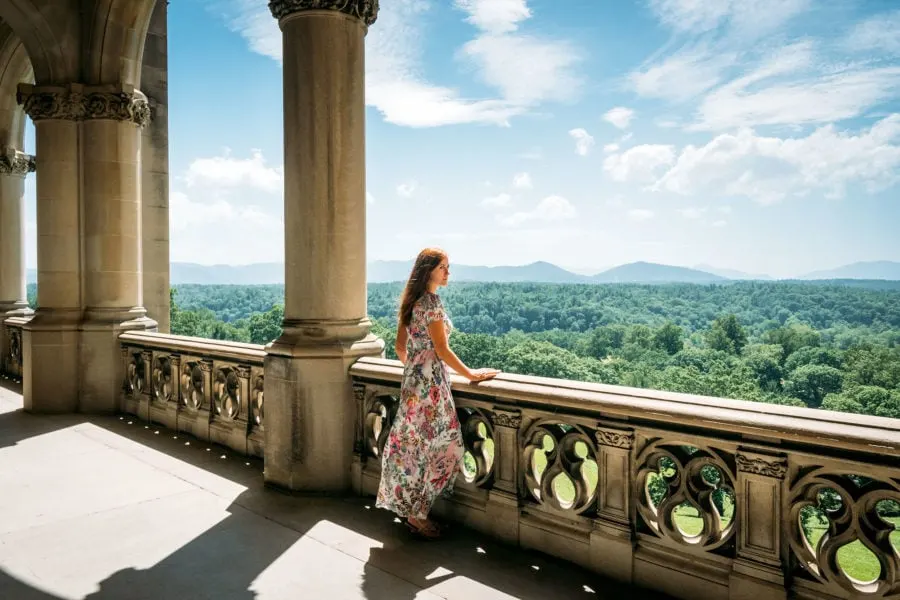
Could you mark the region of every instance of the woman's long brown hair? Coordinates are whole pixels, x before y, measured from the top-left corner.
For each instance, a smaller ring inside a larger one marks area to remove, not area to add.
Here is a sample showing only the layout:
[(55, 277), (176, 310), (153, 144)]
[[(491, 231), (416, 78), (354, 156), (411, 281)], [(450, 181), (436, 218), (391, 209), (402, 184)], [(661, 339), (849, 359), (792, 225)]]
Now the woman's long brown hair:
[(419, 253), (415, 262), (401, 298), (399, 317), (400, 324), (405, 327), (409, 325), (415, 303), (425, 294), (432, 273), (447, 256), (443, 250), (436, 248), (426, 248)]

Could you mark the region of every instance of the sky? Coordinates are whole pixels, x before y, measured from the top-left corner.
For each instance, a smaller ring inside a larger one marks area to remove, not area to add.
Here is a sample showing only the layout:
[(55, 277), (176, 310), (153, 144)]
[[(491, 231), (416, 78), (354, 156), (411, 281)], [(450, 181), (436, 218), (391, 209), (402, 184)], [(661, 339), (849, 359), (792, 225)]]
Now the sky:
[[(587, 273), (638, 260), (685, 266), (709, 265), (783, 277), (865, 260), (900, 260), (900, 8), (895, 0), (381, 0), (380, 15), (366, 37), (366, 85), (367, 247), (369, 260), (411, 260), (422, 247), (438, 244), (449, 252), (452, 263), (517, 266), (541, 260)], [(278, 262), (283, 258), (283, 149), (281, 35), (263, 0), (182, 0), (169, 4), (170, 217), (172, 261), (204, 264)], [(34, 177), (29, 178), (28, 263), (35, 266)]]

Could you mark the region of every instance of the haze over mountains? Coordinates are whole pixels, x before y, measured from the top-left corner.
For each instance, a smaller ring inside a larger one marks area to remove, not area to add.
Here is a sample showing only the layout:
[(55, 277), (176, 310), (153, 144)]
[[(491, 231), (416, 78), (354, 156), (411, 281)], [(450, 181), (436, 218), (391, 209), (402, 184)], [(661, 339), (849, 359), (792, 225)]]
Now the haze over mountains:
[[(636, 262), (614, 267), (593, 275), (575, 273), (547, 262), (536, 262), (528, 265), (488, 267), (484, 266), (452, 265), (452, 278), (457, 281), (563, 283), (689, 283), (704, 284), (748, 280), (771, 281), (776, 279), (766, 274), (754, 274), (702, 265), (692, 268), (645, 262)], [(171, 284), (228, 284), (243, 285), (282, 284), (284, 280), (284, 265), (280, 263), (261, 263), (246, 265), (205, 265), (175, 262), (171, 264)], [(800, 275), (789, 279), (802, 281), (825, 280), (877, 280), (900, 281), (900, 262), (888, 261), (857, 262), (828, 270), (822, 270)], [(411, 269), (412, 261), (374, 261), (368, 264), (368, 281), (374, 283), (406, 280)], [(36, 283), (36, 269), (27, 269), (27, 283)]]
[[(751, 274), (729, 269), (719, 269), (705, 265), (692, 268), (645, 262), (636, 262), (614, 267), (593, 275), (578, 274), (546, 262), (536, 262), (528, 265), (491, 267), (467, 265), (452, 265), (452, 278), (457, 281), (567, 283), (691, 283), (704, 284), (743, 280), (774, 280), (765, 274)], [(172, 285), (189, 283), (200, 284), (234, 284), (238, 285), (279, 284), (284, 282), (284, 266), (280, 263), (262, 263), (246, 265), (204, 265), (174, 262), (171, 266), (171, 281)], [(826, 280), (839, 279), (900, 281), (900, 262), (886, 261), (856, 263), (796, 276), (792, 280)], [(406, 280), (412, 265), (412, 261), (374, 261), (368, 264), (368, 282), (385, 282)], [(35, 281), (36, 273), (31, 268), (28, 273), (29, 282)]]

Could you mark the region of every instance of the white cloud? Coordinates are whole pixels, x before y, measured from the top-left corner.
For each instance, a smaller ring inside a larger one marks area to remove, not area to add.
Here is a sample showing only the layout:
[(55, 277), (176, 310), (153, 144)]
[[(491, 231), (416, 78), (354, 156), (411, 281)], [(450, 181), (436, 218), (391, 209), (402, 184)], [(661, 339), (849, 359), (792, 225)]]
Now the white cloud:
[(852, 51), (862, 52), (873, 51), (884, 54), (889, 53), (900, 54), (900, 9), (895, 11), (881, 14), (877, 14), (855, 25), (847, 35), (844, 41), (844, 47)]
[(650, 5), (662, 23), (678, 32), (687, 33), (701, 33), (711, 31), (727, 24), (730, 33), (745, 35), (759, 35), (774, 30), (811, 7), (811, 0), (651, 0)]
[(613, 208), (621, 208), (624, 204), (624, 198), (621, 194), (617, 194), (613, 196), (606, 199), (605, 202), (606, 206)]
[(188, 187), (203, 186), (221, 188), (228, 188), (240, 186), (245, 186), (269, 193), (280, 193), (283, 188), (284, 178), (283, 167), (270, 167), (260, 150), (252, 150), (250, 158), (246, 159), (235, 158), (231, 156), (231, 151), (227, 148), (223, 156), (195, 159), (191, 164), (183, 177)]
[(638, 145), (621, 154), (614, 154), (607, 157), (604, 162), (604, 169), (614, 181), (622, 181), (651, 182), (656, 180), (658, 173), (662, 168), (672, 164), (675, 159), (675, 148), (670, 145)]
[(532, 180), (528, 172), (523, 172), (515, 175), (513, 179), (513, 187), (520, 189), (531, 189), (533, 186)]
[(396, 189), (398, 195), (405, 198), (411, 198), (414, 194), (418, 187), (418, 182), (414, 180), (412, 180), (399, 184)]
[(718, 228), (724, 227), (727, 225), (727, 221), (723, 220), (718, 220), (711, 223), (712, 228), (713, 227)]
[(791, 44), (778, 50), (754, 70), (720, 87), (705, 97), (698, 111), (698, 123), (691, 128), (711, 130), (731, 129), (743, 126), (820, 123), (837, 121), (858, 116), (871, 107), (892, 97), (900, 87), (900, 66), (874, 68), (856, 65), (835, 69), (829, 73), (810, 72), (816, 65), (814, 46), (810, 40)]
[(576, 153), (581, 156), (587, 156), (595, 144), (594, 138), (583, 128), (578, 128), (568, 131), (569, 135), (576, 141)]
[[(511, 118), (525, 113), (544, 101), (569, 99), (579, 92), (580, 79), (574, 75), (573, 68), (581, 58), (568, 42), (538, 38), (516, 33), (519, 23), (532, 16), (524, 0), (458, 0), (455, 5), (467, 13), (467, 20), (479, 29), (479, 35), (461, 49), (459, 56), (476, 67), (483, 80), (499, 90), (498, 96), (479, 99), (464, 98), (457, 89), (429, 81), (423, 74), (423, 31), (424, 15), (432, 6), (427, 0), (382, 0), (378, 20), (366, 36), (366, 103), (379, 111), (386, 122), (407, 127), (431, 127), (467, 123), (477, 123), (508, 126)], [(207, 0), (212, 10), (224, 16), (231, 28), (246, 39), (251, 50), (282, 62), (282, 35), (264, 2), (257, 0)], [(526, 69), (530, 73), (527, 82), (519, 74)]]
[(505, 225), (515, 227), (530, 221), (537, 221), (550, 222), (566, 220), (574, 218), (577, 213), (576, 209), (566, 198), (556, 195), (544, 198), (532, 211), (524, 212), (517, 212), (510, 216), (499, 218), (500, 222)]
[(688, 207), (677, 211), (682, 214), (682, 216), (688, 219), (695, 220), (699, 219), (703, 217), (707, 210), (706, 208), (692, 207)]
[(466, 43), (460, 51), (460, 55), (472, 62), (478, 67), (481, 79), (487, 84), (499, 90), (505, 102), (519, 112), (523, 112), (528, 108), (547, 101), (566, 101), (575, 98), (580, 91), (582, 80), (574, 72), (574, 67), (580, 60), (580, 56), (568, 42), (553, 40), (544, 40), (533, 36), (504, 34), (483, 34)]
[(366, 200), (367, 204), (373, 204), (377, 203), (375, 198), (371, 193), (367, 191), (366, 194)]
[(724, 206), (719, 206), (716, 210), (721, 213), (724, 214), (731, 214), (733, 211), (732, 207), (727, 205), (722, 205)]
[(470, 14), (466, 20), (480, 29), (493, 34), (514, 32), (518, 27), (518, 23), (531, 17), (531, 12), (527, 5), (525, 0), (455, 0), (456, 7)]
[(833, 125), (821, 127), (806, 137), (785, 139), (759, 136), (751, 129), (743, 129), (735, 134), (721, 134), (700, 148), (690, 145), (684, 148), (675, 164), (654, 184), (653, 189), (688, 195), (708, 192), (734, 196), (745, 196), (763, 204), (777, 202), (789, 196), (805, 195), (812, 190), (820, 190), (830, 197), (842, 197), (849, 182), (857, 182), (870, 191), (880, 190), (900, 180), (900, 114), (894, 114), (874, 124), (869, 130), (856, 134), (838, 131)]
[(481, 205), (488, 208), (504, 208), (510, 206), (512, 199), (510, 195), (506, 193), (501, 193), (501, 194), (483, 199)]
[(631, 121), (634, 116), (634, 111), (626, 107), (615, 107), (604, 114), (603, 119), (619, 129), (625, 129), (629, 127)]
[(737, 58), (734, 52), (712, 52), (705, 44), (700, 46), (683, 48), (659, 62), (634, 71), (628, 75), (628, 80), (632, 88), (641, 96), (667, 99), (673, 101), (685, 101), (705, 92), (721, 82), (727, 69), (733, 65)]
[(632, 209), (627, 212), (629, 219), (640, 222), (649, 220), (654, 218), (655, 214), (652, 210), (644, 209)]
[(184, 173), (173, 179), (173, 189), (170, 195), (170, 232), (172, 260), (212, 264), (242, 264), (283, 260), (283, 168), (269, 166), (261, 153), (255, 150), (249, 159), (234, 158), (227, 150), (223, 156), (199, 158), (192, 161)]
[(535, 147), (531, 149), (518, 155), (518, 157), (527, 160), (541, 160), (543, 156), (542, 149), (539, 147)]
[(619, 144), (615, 143), (610, 143), (605, 145), (604, 145), (603, 149), (604, 153), (608, 153), (606, 154), (618, 152), (620, 148)]

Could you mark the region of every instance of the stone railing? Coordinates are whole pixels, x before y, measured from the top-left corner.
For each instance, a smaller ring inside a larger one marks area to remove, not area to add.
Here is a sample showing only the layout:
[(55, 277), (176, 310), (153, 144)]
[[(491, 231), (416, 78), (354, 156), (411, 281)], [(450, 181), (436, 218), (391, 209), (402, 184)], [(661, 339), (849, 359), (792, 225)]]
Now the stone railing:
[(12, 317), (4, 320), (0, 325), (0, 373), (6, 377), (18, 381), (22, 379), (23, 365), (23, 326), (29, 321), (29, 317)]
[(124, 376), (121, 409), (144, 420), (192, 435), (202, 440), (221, 444), (244, 454), (262, 457), (264, 444), (264, 365), (265, 351), (264, 346), (145, 332), (127, 332), (120, 336), (124, 366)]
[[(474, 386), (454, 374), (453, 389), (467, 454), (452, 499), (439, 501), (435, 511), (518, 545), (563, 558), (621, 580), (689, 599), (848, 598), (898, 598), (900, 584), (900, 455), (900, 420), (532, 377), (506, 375)], [(398, 361), (362, 359), (351, 368), (358, 411), (354, 484), (358, 493), (375, 494), (380, 476), (380, 459), (397, 406), (402, 367)]]

